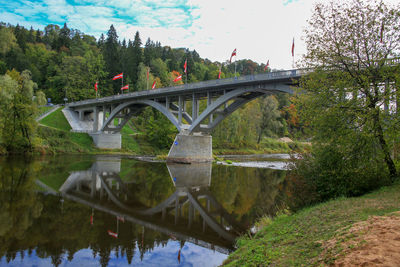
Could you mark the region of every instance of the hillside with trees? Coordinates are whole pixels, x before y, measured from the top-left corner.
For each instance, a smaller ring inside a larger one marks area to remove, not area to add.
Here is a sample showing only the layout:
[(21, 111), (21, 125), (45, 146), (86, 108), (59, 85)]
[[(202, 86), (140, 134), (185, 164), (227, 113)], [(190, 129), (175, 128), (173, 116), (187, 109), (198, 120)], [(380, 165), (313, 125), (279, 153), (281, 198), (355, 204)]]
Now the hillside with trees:
[[(76, 29), (71, 29), (65, 24), (61, 27), (52, 23), (42, 30), (0, 23), (0, 73), (2, 82), (0, 100), (2, 105), (9, 106), (6, 92), (23, 93), (13, 83), (18, 82), (19, 75), (30, 79), (31, 87), (24, 96), (30, 98), (50, 99), (53, 104), (96, 98), (94, 83), (98, 83), (98, 98), (121, 93), (121, 80), (113, 81), (111, 77), (124, 72), (124, 85), (129, 83), (129, 92), (147, 90), (156, 80), (156, 89), (174, 85), (173, 79), (183, 72), (183, 64), (187, 61), (187, 83), (216, 79), (221, 68), (221, 78), (234, 77), (234, 64), (229, 64), (228, 57), (226, 62), (213, 62), (208, 59), (204, 59), (194, 50), (164, 46), (159, 42), (149, 39), (142, 41), (138, 32), (128, 40), (120, 40), (116, 30), (112, 24), (108, 31), (97, 39)], [(274, 137), (296, 137), (304, 135), (304, 129), (298, 118), (296, 107), (287, 94), (259, 98), (237, 111), (222, 123), (214, 132), (214, 146), (249, 147), (256, 149), (265, 136)], [(172, 143), (171, 137), (175, 130), (163, 116), (148, 108), (141, 117), (132, 119), (137, 130), (145, 133), (157, 147), (166, 148)], [(272, 70), (251, 60), (238, 60), (236, 63), (237, 75), (250, 75)], [(4, 131), (8, 122), (0, 119), (0, 128)], [(22, 136), (30, 135), (34, 136), (34, 131), (28, 132), (21, 129)], [(4, 143), (7, 138), (1, 134), (1, 142)], [(2, 109), (2, 118), (9, 112)], [(35, 116), (34, 111), (31, 116)]]

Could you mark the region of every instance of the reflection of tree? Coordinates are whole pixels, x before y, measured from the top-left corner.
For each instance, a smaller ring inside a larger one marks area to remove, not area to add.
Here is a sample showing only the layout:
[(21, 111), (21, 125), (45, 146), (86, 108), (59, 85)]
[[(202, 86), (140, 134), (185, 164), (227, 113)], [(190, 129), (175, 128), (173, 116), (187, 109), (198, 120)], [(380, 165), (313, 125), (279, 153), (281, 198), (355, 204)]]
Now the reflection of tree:
[(127, 186), (131, 195), (135, 196), (136, 200), (146, 207), (152, 207), (158, 205), (170, 196), (175, 190), (168, 173), (165, 163), (150, 163), (128, 160), (123, 162), (120, 176)]
[(213, 167), (211, 190), (220, 204), (230, 213), (234, 215), (239, 222), (246, 223), (251, 223), (259, 216), (266, 214), (272, 216), (276, 213), (284, 199), (284, 189), (285, 185), (284, 180), (286, 175), (284, 171), (280, 171), (268, 169), (234, 167), (217, 165)]
[(31, 173), (33, 166), (29, 160), (30, 159), (6, 159), (2, 158), (0, 161), (0, 204), (0, 256), (6, 252), (11, 240), (15, 241), (23, 240), (29, 227), (32, 225), (34, 219), (40, 216), (42, 209), (42, 203), (37, 200), (35, 189)]

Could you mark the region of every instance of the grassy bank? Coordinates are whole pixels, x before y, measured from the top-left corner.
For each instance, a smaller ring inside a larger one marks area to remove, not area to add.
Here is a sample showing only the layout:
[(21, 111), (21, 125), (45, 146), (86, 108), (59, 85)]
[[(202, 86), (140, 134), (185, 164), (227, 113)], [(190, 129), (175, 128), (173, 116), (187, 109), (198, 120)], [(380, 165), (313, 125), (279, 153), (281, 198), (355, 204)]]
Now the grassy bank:
[(216, 144), (213, 148), (213, 153), (217, 155), (223, 155), (234, 154), (238, 155), (261, 154), (284, 153), (298, 152), (302, 152), (310, 150), (310, 146), (308, 143), (296, 141), (290, 142), (283, 142), (278, 139), (270, 138), (263, 138), (262, 142), (259, 144), (248, 145), (244, 147), (236, 144)]
[[(355, 222), (364, 221), (370, 216), (381, 216), (400, 210), (400, 185), (396, 184), (358, 198), (344, 198), (338, 199), (304, 209), (292, 215), (281, 215), (272, 220), (265, 218), (259, 222), (267, 224), (253, 237), (242, 237), (237, 241), (238, 249), (225, 260), (225, 265), (230, 266), (313, 266), (328, 265), (343, 254), (344, 247), (343, 242), (357, 237), (345, 233)], [(327, 249), (325, 245), (327, 241), (335, 239), (334, 244)]]
[(142, 134), (135, 132), (130, 124), (125, 125), (121, 132), (122, 137), (122, 148), (110, 150), (104, 149), (99, 149), (94, 146), (92, 139), (87, 133), (78, 133), (70, 132), (71, 128), (68, 122), (62, 112), (62, 107), (56, 111), (41, 120), (38, 130), (38, 136), (41, 142), (36, 150), (41, 154), (68, 153), (114, 153), (145, 154), (156, 154), (160, 152), (157, 149), (153, 147), (147, 142)]

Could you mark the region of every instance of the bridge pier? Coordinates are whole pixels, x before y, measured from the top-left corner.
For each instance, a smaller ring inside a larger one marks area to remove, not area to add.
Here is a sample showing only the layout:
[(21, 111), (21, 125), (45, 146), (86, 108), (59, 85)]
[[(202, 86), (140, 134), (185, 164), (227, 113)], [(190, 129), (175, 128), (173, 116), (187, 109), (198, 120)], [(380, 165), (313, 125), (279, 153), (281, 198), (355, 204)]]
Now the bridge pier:
[(121, 149), (121, 135), (118, 131), (118, 133), (112, 133), (96, 132), (94, 133), (89, 133), (90, 137), (91, 136), (96, 147), (104, 149)]
[(170, 149), (169, 153), (167, 157), (167, 162), (183, 163), (202, 162), (209, 162), (213, 161), (212, 152), (212, 137), (213, 136), (201, 133), (188, 134), (181, 132), (176, 136), (174, 141)]

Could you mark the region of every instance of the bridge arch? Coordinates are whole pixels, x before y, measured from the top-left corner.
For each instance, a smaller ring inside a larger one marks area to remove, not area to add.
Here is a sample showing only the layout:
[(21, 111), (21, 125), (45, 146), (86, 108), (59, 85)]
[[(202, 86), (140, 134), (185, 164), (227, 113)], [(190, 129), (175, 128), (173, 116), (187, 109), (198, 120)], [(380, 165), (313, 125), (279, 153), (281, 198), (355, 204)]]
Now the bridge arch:
[[(117, 131), (121, 130), (124, 125), (128, 122), (130, 118), (140, 111), (146, 106), (150, 106), (161, 112), (165, 116), (170, 120), (179, 132), (181, 128), (175, 116), (163, 105), (155, 101), (151, 100), (136, 100), (134, 101), (127, 102), (119, 105), (111, 112), (109, 116), (105, 121), (100, 130), (101, 131)], [(122, 122), (116, 127), (110, 127), (114, 120), (125, 108), (133, 108), (130, 112), (124, 116)]]

